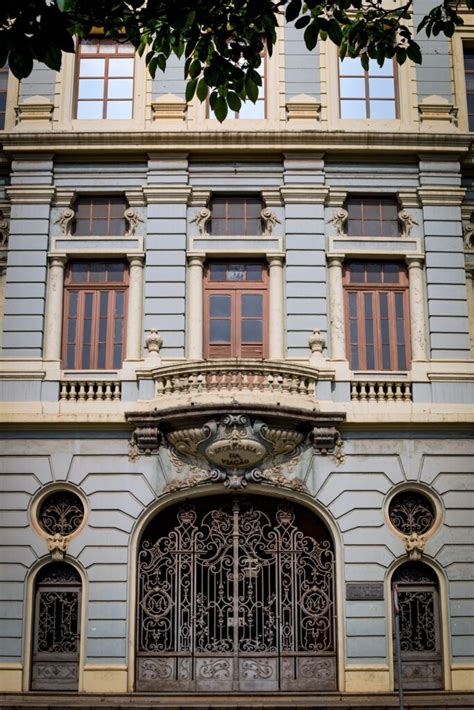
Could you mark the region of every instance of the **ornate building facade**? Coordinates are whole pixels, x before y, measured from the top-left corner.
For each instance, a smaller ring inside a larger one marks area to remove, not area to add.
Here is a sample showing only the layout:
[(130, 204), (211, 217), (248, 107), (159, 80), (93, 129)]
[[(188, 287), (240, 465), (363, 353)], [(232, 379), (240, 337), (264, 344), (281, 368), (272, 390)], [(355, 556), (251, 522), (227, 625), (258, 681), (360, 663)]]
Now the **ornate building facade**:
[[(432, 694), (432, 706), (449, 707), (449, 698), (474, 691), (472, 584), (474, 337), (474, 166), (472, 157), (474, 50), (473, 13), (452, 39), (423, 40), (424, 64), (362, 68), (353, 60), (339, 61), (335, 47), (323, 44), (310, 54), (297, 30), (281, 27), (276, 53), (263, 61), (264, 89), (260, 100), (219, 125), (205, 104), (185, 102), (182, 66), (176, 61), (152, 81), (128, 44), (91, 37), (67, 58), (59, 75), (39, 65), (20, 85), (2, 69), (0, 194), (2, 354), (0, 377), (2, 435), (1, 634), (0, 685), (4, 707), (36, 693), (67, 705), (77, 694), (177, 696), (192, 706), (194, 694), (216, 696), (280, 698), (310, 692), (312, 708), (337, 695), (341, 707), (377, 694), (394, 705), (397, 682), (392, 589), (397, 583), (403, 688)], [(416, 0), (416, 12), (423, 14), (428, 2)]]

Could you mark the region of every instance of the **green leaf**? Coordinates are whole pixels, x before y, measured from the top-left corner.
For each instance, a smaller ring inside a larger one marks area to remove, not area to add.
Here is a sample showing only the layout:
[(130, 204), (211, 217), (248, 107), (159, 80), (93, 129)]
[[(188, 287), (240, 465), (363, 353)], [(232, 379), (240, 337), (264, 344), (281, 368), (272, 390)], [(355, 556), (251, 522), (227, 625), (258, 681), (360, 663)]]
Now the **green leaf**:
[(422, 62), (422, 58), (421, 51), (419, 45), (414, 42), (412, 42), (409, 46), (407, 50), (407, 55), (414, 63), (421, 64)]
[(197, 85), (197, 89), (196, 93), (198, 98), (201, 102), (205, 101), (208, 95), (209, 88), (204, 78), (201, 78), (198, 83)]
[(258, 100), (258, 86), (252, 80), (247, 77), (245, 81), (245, 89), (247, 97), (254, 103)]
[(61, 63), (62, 55), (61, 50), (57, 47), (53, 45), (49, 45), (47, 48), (43, 58), (44, 63), (49, 67), (54, 70), (58, 71), (61, 67)]
[(360, 57), (361, 64), (364, 69), (364, 70), (368, 71), (369, 67), (369, 57), (367, 53), (363, 53)]
[(190, 80), (187, 84), (185, 94), (185, 98), (187, 102), (189, 102), (193, 99), (196, 89), (198, 81), (196, 78)]
[(286, 18), (287, 22), (290, 22), (297, 18), (301, 11), (302, 4), (302, 0), (291, 0), (287, 7), (286, 12)]
[(306, 46), (310, 51), (314, 49), (317, 43), (318, 38), (319, 34), (319, 27), (313, 23), (306, 28), (304, 35), (304, 39)]
[(201, 72), (201, 62), (197, 59), (195, 59), (195, 60), (191, 62), (188, 73), (191, 79), (193, 79), (199, 76)]
[(342, 31), (340, 26), (338, 22), (334, 19), (329, 22), (328, 33), (329, 37), (332, 41), (332, 42), (338, 46), (342, 43)]
[(23, 45), (21, 49), (17, 48), (11, 51), (9, 57), (9, 67), (16, 78), (21, 79), (26, 78), (31, 72), (33, 68), (33, 58), (30, 47), (29, 45)]
[(238, 95), (234, 92), (233, 91), (229, 91), (227, 97), (227, 101), (229, 106), (232, 111), (238, 112), (240, 111), (242, 102)]
[(215, 102), (213, 108), (214, 113), (218, 121), (222, 123), (225, 119), (227, 115), (228, 111), (227, 103), (224, 97), (219, 96)]
[(301, 29), (307, 26), (311, 20), (310, 16), (309, 15), (305, 15), (301, 17), (295, 22), (295, 28), (300, 29)]

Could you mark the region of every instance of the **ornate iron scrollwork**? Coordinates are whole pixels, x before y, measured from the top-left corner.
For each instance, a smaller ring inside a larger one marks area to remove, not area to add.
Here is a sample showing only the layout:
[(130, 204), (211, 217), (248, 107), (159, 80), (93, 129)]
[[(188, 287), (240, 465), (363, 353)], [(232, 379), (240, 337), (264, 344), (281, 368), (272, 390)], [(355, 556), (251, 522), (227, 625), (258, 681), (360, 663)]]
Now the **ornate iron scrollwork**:
[(411, 536), (414, 532), (418, 535), (422, 535), (428, 532), (434, 524), (435, 518), (435, 511), (433, 505), (428, 497), (417, 491), (401, 491), (394, 496), (391, 501), (389, 507), (389, 518), (394, 528), (404, 535)]
[(42, 502), (38, 512), (38, 523), (45, 532), (52, 536), (59, 535), (63, 537), (70, 535), (76, 531), (82, 523), (84, 516), (84, 507), (80, 498), (74, 492), (67, 490), (62, 491), (56, 491), (48, 495)]

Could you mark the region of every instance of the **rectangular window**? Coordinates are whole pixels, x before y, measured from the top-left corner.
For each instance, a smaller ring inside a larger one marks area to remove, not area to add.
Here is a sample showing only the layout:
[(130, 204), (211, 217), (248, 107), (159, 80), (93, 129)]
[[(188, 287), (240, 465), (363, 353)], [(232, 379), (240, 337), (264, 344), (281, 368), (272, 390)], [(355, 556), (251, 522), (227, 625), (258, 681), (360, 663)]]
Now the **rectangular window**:
[(348, 236), (385, 237), (396, 237), (400, 235), (400, 230), (398, 220), (398, 205), (395, 197), (382, 197), (352, 196), (347, 198), (346, 203), (346, 208), (348, 212), (347, 229)]
[(211, 221), (209, 230), (211, 234), (222, 236), (237, 236), (262, 235), (261, 217), (262, 203), (260, 197), (253, 195), (248, 196), (240, 195), (216, 195), (212, 197), (211, 207)]
[(75, 216), (73, 224), (72, 232), (74, 236), (123, 236), (125, 233), (125, 223), (124, 212), (127, 208), (127, 204), (125, 198), (121, 196), (81, 196), (76, 199), (75, 206)]
[(76, 118), (81, 119), (131, 119), (133, 114), (134, 70), (134, 61), (135, 51), (132, 43), (93, 38), (81, 41), (78, 50), (78, 65), (76, 95)]
[(204, 320), (205, 358), (233, 357), (266, 358), (267, 346), (267, 269), (263, 264), (251, 263), (218, 262), (207, 265), (205, 280), (205, 307)]
[(124, 349), (128, 280), (128, 271), (127, 264), (121, 261), (75, 261), (70, 263), (66, 269), (63, 332), (63, 367), (70, 369), (115, 369), (121, 367)]
[(468, 120), (469, 131), (474, 131), (474, 47), (464, 46), (464, 63), (465, 73), (466, 93)]
[(372, 262), (352, 261), (345, 264), (344, 273), (345, 306), (346, 314), (346, 340), (348, 359), (353, 370), (406, 370), (410, 359), (408, 305), (408, 279), (406, 266), (395, 262)]
[[(266, 119), (266, 65), (267, 59), (264, 53), (260, 66), (256, 68), (256, 70), (262, 78), (262, 83), (259, 87), (258, 97), (255, 103), (249, 100), (243, 102), (240, 111), (236, 112), (229, 110), (227, 117), (229, 119)], [(215, 119), (215, 115), (209, 105), (208, 114), (210, 118)]]
[(369, 71), (364, 70), (359, 59), (346, 57), (339, 61), (339, 83), (340, 115), (341, 119), (383, 119), (388, 120), (398, 118), (397, 93), (395, 65), (393, 61), (386, 60), (383, 67), (379, 67), (375, 60), (369, 60)]
[(4, 66), (0, 68), (0, 130), (5, 128), (5, 123), (6, 105), (7, 99), (7, 93), (8, 77), (9, 73), (8, 66)]

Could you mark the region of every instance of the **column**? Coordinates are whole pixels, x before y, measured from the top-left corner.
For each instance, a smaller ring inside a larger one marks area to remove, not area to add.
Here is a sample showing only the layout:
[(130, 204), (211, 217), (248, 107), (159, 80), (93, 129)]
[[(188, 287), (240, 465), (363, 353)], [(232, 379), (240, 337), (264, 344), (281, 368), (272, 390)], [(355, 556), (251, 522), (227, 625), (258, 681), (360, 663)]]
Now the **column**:
[(328, 256), (328, 288), (330, 321), (329, 326), (330, 358), (334, 360), (346, 360), (345, 329), (343, 292), (342, 271), (342, 266), (344, 257), (341, 255)]
[(142, 338), (143, 316), (143, 283), (144, 255), (129, 254), (127, 257), (130, 263), (129, 276), (128, 306), (127, 321), (126, 346), (126, 360), (138, 360), (142, 358)]
[(410, 328), (412, 361), (423, 360), (427, 360), (426, 339), (426, 333), (425, 302), (423, 278), (423, 260), (418, 257), (407, 257), (409, 273), (409, 299), (410, 321)]
[(284, 329), (283, 306), (283, 272), (284, 254), (269, 254), (267, 257), (269, 264), (269, 312), (268, 316), (269, 330), (269, 359), (284, 359)]
[(194, 254), (188, 257), (187, 286), (187, 355), (189, 359), (203, 360), (203, 266), (205, 258), (205, 254)]
[(48, 360), (60, 360), (61, 356), (62, 329), (63, 313), (64, 271), (67, 258), (65, 254), (57, 254), (50, 257), (48, 281), (47, 294), (47, 305), (45, 339), (44, 358)]

